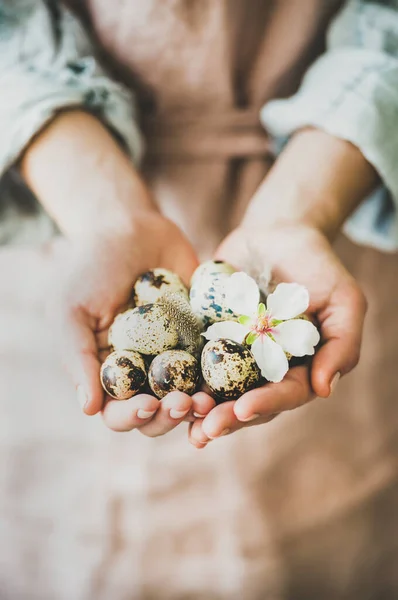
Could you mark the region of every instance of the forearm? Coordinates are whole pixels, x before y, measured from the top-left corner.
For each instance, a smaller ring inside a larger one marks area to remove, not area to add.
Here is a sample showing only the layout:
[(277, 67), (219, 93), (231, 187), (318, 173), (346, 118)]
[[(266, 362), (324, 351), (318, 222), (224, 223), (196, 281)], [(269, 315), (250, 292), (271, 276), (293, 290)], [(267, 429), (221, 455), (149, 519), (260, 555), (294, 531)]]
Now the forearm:
[(377, 185), (378, 179), (377, 173), (355, 146), (316, 129), (307, 129), (299, 132), (292, 138), (255, 194), (244, 218), (243, 225), (269, 227), (281, 224), (299, 223), (315, 227), (323, 232), (329, 239), (333, 239), (346, 219), (366, 196)]
[(72, 239), (84, 239), (101, 235), (118, 236), (129, 235), (137, 220), (149, 211), (154, 211), (155, 207), (148, 191), (130, 160), (101, 122), (91, 115), (80, 111), (72, 111), (59, 114), (36, 138), (25, 153), (21, 162), (22, 173), (28, 185), (57, 224), (64, 235)]

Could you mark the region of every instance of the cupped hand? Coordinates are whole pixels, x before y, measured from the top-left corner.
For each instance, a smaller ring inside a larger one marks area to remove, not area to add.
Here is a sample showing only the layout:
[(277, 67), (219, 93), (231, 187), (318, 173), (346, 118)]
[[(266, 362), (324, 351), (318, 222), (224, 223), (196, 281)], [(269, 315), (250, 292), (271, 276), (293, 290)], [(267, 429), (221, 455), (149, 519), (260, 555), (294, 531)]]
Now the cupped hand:
[[(304, 225), (286, 225), (260, 230), (238, 228), (227, 237), (218, 249), (217, 258), (227, 261), (243, 270), (253, 271), (260, 276), (271, 268), (273, 277), (278, 282), (296, 282), (303, 285), (308, 289), (310, 297), (309, 313), (317, 319), (321, 334), (321, 346), (317, 351), (310, 365), (291, 368), (282, 382), (261, 387), (248, 392), (235, 402), (228, 402), (218, 405), (203, 419), (198, 419), (190, 425), (190, 441), (197, 447), (204, 447), (210, 440), (248, 426), (261, 424), (269, 421), (282, 412), (302, 406), (317, 396), (326, 398), (331, 394), (340, 377), (353, 369), (359, 360), (363, 326), (366, 310), (366, 300), (358, 285), (339, 260), (325, 236), (314, 228)], [(197, 396), (208, 401), (208, 394), (201, 392)]]
[(177, 392), (171, 393), (161, 401), (148, 394), (139, 394), (126, 401), (113, 400), (105, 395), (100, 382), (100, 366), (109, 351), (107, 339), (109, 327), (116, 315), (127, 307), (135, 280), (142, 272), (155, 267), (165, 267), (179, 274), (187, 285), (193, 271), (197, 265), (196, 255), (187, 240), (176, 226), (156, 213), (148, 213), (139, 217), (132, 226), (130, 234), (117, 237), (104, 235), (97, 239), (71, 243), (66, 241), (58, 245), (54, 261), (56, 271), (53, 280), (53, 292), (50, 304), (50, 313), (63, 361), (72, 378), (80, 404), (87, 415), (93, 415), (101, 411), (105, 424), (115, 431), (128, 431), (138, 427), (145, 435), (154, 436), (166, 433), (194, 411), (205, 415), (213, 405), (213, 400), (195, 402), (185, 394)]

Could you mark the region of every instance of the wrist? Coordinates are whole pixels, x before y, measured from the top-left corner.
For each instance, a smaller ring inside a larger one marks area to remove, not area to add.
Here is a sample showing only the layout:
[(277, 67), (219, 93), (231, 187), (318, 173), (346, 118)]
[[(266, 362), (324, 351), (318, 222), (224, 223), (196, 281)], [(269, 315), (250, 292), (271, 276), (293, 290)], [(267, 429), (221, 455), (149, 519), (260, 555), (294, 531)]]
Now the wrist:
[[(158, 264), (160, 259), (159, 250), (157, 243), (161, 236), (160, 233), (165, 221), (161, 215), (155, 213), (151, 215), (137, 215), (129, 231), (113, 235), (108, 231), (82, 236), (78, 236), (60, 239), (55, 248), (55, 254), (58, 259), (54, 263), (57, 270), (56, 279), (60, 280), (64, 279), (68, 281), (77, 274), (95, 272), (102, 275), (104, 287), (108, 286), (108, 281), (128, 279), (138, 270), (144, 272)], [(78, 285), (84, 285), (82, 279)]]
[(297, 224), (317, 229), (331, 240), (335, 237), (346, 219), (377, 184), (378, 178), (374, 169), (366, 160), (358, 149), (350, 143), (317, 130), (303, 130), (295, 135), (284, 150), (252, 199), (244, 219), (244, 224), (256, 226), (260, 223), (268, 228), (283, 224)]
[(90, 114), (77, 111), (70, 111), (59, 115), (37, 136), (24, 155), (21, 162), (22, 173), (28, 185), (58, 225), (61, 231), (67, 238), (78, 239), (103, 235), (114, 235), (127, 236), (135, 230), (137, 220), (156, 212), (156, 208), (149, 192), (130, 159), (122, 150), (102, 123)]
[(281, 228), (286, 229), (293, 227), (316, 229), (325, 235), (329, 240), (333, 240), (338, 233), (345, 219), (344, 212), (339, 210), (340, 203), (332, 196), (328, 197), (323, 193), (321, 206), (317, 201), (312, 202), (310, 191), (304, 186), (298, 185), (293, 188), (268, 186), (266, 180), (254, 196), (242, 222), (245, 228), (260, 227), (265, 230), (272, 230)]
[(76, 256), (90, 256), (103, 262), (117, 264), (119, 269), (124, 265), (129, 265), (134, 270), (137, 264), (146, 266), (152, 247), (156, 249), (161, 230), (166, 220), (159, 212), (148, 212), (137, 213), (124, 228), (114, 229), (105, 226), (91, 231), (86, 235), (75, 235), (68, 240)]

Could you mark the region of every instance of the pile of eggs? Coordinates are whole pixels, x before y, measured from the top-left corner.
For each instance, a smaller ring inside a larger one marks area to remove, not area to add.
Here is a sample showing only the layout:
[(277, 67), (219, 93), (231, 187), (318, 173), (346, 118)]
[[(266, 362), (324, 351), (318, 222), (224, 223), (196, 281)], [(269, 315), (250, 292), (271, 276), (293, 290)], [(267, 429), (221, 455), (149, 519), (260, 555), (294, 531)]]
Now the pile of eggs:
[(218, 402), (237, 399), (240, 395), (264, 382), (256, 362), (248, 346), (227, 339), (213, 340), (206, 343), (201, 333), (215, 322), (230, 320), (237, 321), (238, 317), (224, 303), (223, 283), (235, 270), (231, 265), (220, 261), (208, 261), (199, 266), (193, 274), (189, 292), (177, 274), (162, 268), (156, 268), (141, 275), (135, 283), (132, 293), (134, 307), (118, 315), (109, 329), (109, 344), (113, 350), (101, 367), (101, 382), (108, 396), (120, 400), (129, 399), (140, 391), (148, 391), (160, 399), (170, 392), (177, 390), (192, 395), (204, 380)]

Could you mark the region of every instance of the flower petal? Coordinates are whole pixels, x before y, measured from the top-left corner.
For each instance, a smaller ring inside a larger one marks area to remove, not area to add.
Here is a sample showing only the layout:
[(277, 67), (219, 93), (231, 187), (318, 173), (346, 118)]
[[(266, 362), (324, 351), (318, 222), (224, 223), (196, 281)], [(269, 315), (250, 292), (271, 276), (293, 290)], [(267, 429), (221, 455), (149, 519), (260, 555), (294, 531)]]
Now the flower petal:
[(251, 347), (251, 350), (257, 363), (260, 368), (262, 374), (268, 381), (276, 383), (281, 382), (289, 368), (288, 360), (282, 348), (277, 344), (267, 335), (262, 335), (255, 341)]
[(273, 328), (273, 335), (277, 344), (281, 346), (283, 350), (297, 357), (314, 354), (314, 347), (320, 342), (320, 335), (316, 327), (311, 322), (304, 320), (298, 319), (284, 322)]
[(250, 332), (250, 328), (247, 327), (236, 322), (228, 321), (222, 321), (214, 324), (209, 327), (206, 332), (201, 334), (208, 340), (226, 339), (230, 339), (239, 343), (242, 343), (247, 334)]
[(243, 272), (233, 273), (226, 281), (225, 286), (225, 302), (226, 306), (239, 315), (247, 315), (251, 316), (257, 314), (257, 310), (260, 298), (260, 293), (256, 281)]
[(267, 297), (267, 308), (270, 313), (272, 318), (279, 320), (286, 320), (294, 318), (306, 311), (309, 305), (309, 295), (308, 291), (305, 287), (295, 283), (281, 283), (276, 288), (274, 292)]

